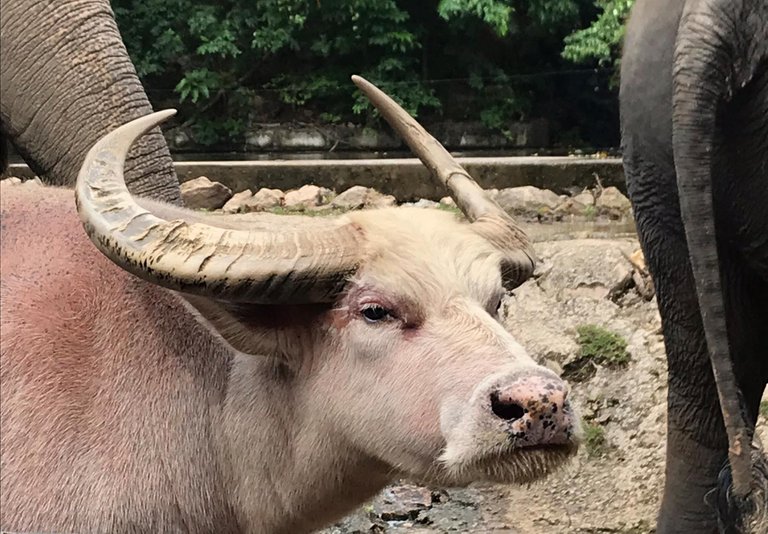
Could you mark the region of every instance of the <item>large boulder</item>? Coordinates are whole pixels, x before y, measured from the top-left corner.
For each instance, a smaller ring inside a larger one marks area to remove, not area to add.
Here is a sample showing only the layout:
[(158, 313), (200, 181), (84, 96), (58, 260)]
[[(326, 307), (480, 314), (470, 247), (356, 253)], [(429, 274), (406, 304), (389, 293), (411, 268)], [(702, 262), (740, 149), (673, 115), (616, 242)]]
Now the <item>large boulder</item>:
[(534, 186), (519, 186), (521, 187), (506, 188), (499, 191), (495, 198), (496, 202), (507, 212), (513, 215), (536, 215), (553, 213), (561, 202), (561, 198), (555, 193), (549, 190), (540, 189)]
[(297, 211), (301, 211), (318, 207), (327, 201), (333, 193), (329, 189), (312, 185), (305, 185), (298, 189), (290, 191), (286, 193), (283, 203), (284, 207), (288, 210)]
[(246, 199), (243, 203), (240, 210), (242, 212), (253, 212), (264, 211), (279, 207), (283, 205), (285, 198), (285, 193), (278, 189), (262, 188), (252, 196)]
[(596, 201), (595, 205), (599, 213), (606, 215), (613, 219), (620, 219), (629, 215), (631, 210), (631, 204), (628, 198), (621, 193), (616, 187), (611, 186), (604, 189)]
[(222, 211), (226, 213), (239, 213), (247, 202), (249, 200), (253, 197), (253, 193), (247, 189), (243, 191), (235, 194), (234, 194), (228, 202), (222, 207)]
[(194, 209), (200, 209), (215, 210), (223, 207), (232, 196), (232, 190), (218, 182), (211, 181), (206, 176), (201, 176), (192, 180), (182, 183), (180, 187), (182, 199), (187, 207)]
[(361, 209), (366, 205), (371, 190), (367, 187), (356, 185), (348, 189), (341, 193), (331, 202), (331, 206), (335, 208), (350, 210)]
[(367, 207), (374, 208), (379, 208), (390, 207), (396, 205), (396, 200), (394, 196), (390, 195), (383, 195), (374, 189), (361, 186), (353, 186), (348, 189), (337, 196), (331, 201), (330, 206), (334, 208), (349, 210), (359, 209)]

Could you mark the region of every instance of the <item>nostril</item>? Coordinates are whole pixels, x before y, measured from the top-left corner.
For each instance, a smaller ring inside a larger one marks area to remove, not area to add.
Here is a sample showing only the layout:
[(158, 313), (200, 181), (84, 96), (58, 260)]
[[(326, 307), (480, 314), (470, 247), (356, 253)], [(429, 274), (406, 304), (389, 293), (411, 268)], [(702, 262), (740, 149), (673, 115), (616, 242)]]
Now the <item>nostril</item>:
[(506, 401), (500, 398), (499, 392), (493, 392), (491, 395), (491, 407), (494, 414), (501, 419), (512, 421), (521, 418), (525, 413), (525, 409), (520, 405), (510, 401)]

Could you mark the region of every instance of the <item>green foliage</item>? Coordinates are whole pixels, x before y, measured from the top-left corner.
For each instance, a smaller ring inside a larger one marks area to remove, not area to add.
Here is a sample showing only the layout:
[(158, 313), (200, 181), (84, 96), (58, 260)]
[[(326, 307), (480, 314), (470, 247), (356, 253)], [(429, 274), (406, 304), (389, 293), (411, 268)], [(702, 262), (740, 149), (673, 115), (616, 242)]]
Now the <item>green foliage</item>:
[(440, 16), (446, 20), (450, 20), (455, 17), (461, 17), (474, 16), (491, 26), (496, 33), (500, 36), (506, 36), (509, 31), (509, 25), (510, 19), (513, 9), (507, 2), (502, 2), (494, 0), (440, 0), (437, 10)]
[(618, 61), (619, 46), (624, 35), (625, 21), (635, 0), (595, 0), (595, 6), (599, 8), (601, 12), (597, 19), (587, 28), (577, 31), (565, 38), (565, 46), (563, 50), (563, 57), (577, 63), (597, 60), (599, 65), (614, 64)]
[(510, 122), (524, 118), (553, 92), (552, 79), (518, 75), (565, 68), (563, 61), (611, 58), (623, 29), (623, 19), (632, 0), (595, 0), (601, 13), (590, 27), (589, 22), (597, 10), (590, 0), (441, 0), (431, 5), (398, 0), (275, 0), (267, 3), (244, 0), (113, 0), (112, 5), (126, 46), (154, 105), (179, 107), (179, 120), (191, 126), (195, 142), (208, 145), (240, 139), (249, 123), (260, 120), (319, 120), (333, 123), (348, 120), (370, 123), (378, 116), (366, 98), (351, 85), (350, 74), (359, 73), (386, 90), (412, 114), (482, 121), (485, 125), (508, 135)]

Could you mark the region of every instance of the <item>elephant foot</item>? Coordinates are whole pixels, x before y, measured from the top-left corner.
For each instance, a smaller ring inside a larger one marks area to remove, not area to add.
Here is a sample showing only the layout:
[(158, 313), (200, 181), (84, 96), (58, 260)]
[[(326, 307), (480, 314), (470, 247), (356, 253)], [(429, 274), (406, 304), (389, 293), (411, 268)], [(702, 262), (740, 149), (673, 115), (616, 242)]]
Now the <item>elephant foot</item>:
[(739, 534), (762, 534), (768, 532), (768, 458), (760, 445), (756, 443), (752, 445), (752, 462), (753, 490), (745, 497), (738, 497), (732, 494), (732, 483), (730, 467), (726, 465), (720, 472), (714, 499), (718, 523), (721, 532)]

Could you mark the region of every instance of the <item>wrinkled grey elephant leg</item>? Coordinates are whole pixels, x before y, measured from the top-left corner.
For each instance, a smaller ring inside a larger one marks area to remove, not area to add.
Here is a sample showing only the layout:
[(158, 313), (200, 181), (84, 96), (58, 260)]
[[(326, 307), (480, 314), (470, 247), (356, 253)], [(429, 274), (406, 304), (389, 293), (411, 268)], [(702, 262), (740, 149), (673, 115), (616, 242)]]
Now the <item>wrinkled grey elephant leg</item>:
[[(152, 109), (123, 43), (107, 0), (62, 0), (55, 2), (35, 2), (20, 0), (0, 0), (0, 119), (18, 152), (38, 175), (47, 183), (73, 186), (87, 151), (104, 134), (133, 119), (150, 113)], [(126, 183), (134, 194), (180, 203), (179, 186), (167, 145), (158, 128), (141, 138), (131, 149), (126, 165)]]
[[(707, 534), (717, 532), (715, 511), (705, 503), (705, 496), (715, 487), (717, 475), (727, 457), (727, 440), (722, 422), (716, 389), (706, 348), (684, 233), (680, 217), (671, 156), (659, 146), (636, 146), (643, 142), (636, 138), (628, 141), (625, 151), (625, 166), (629, 191), (637, 223), (638, 233), (649, 269), (654, 278), (668, 361), (668, 407), (666, 468), (664, 492), (657, 522), (658, 534), (685, 533)], [(638, 154), (653, 154), (658, 159), (650, 163)]]

